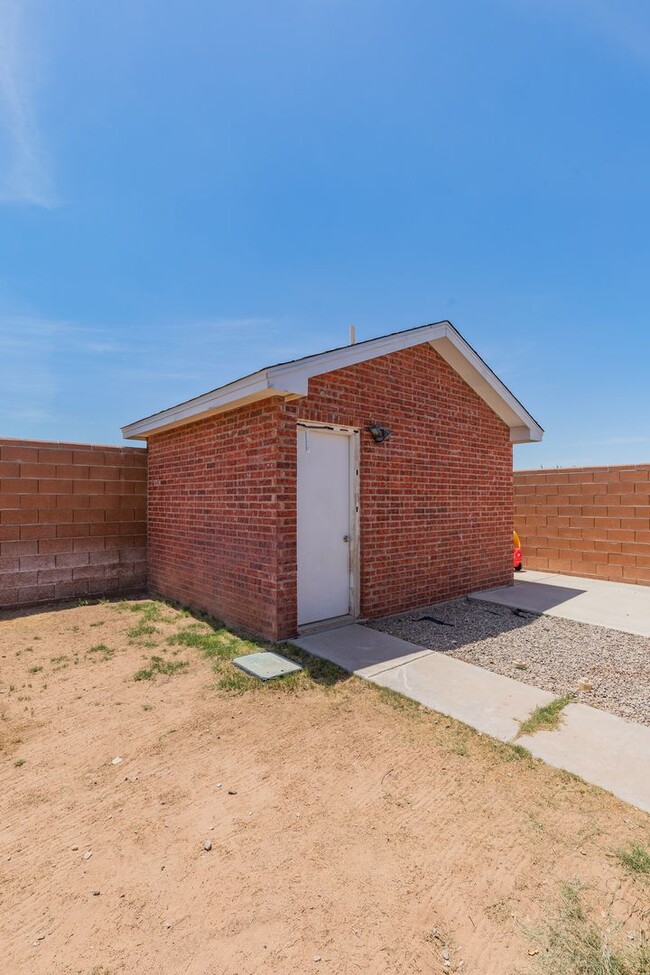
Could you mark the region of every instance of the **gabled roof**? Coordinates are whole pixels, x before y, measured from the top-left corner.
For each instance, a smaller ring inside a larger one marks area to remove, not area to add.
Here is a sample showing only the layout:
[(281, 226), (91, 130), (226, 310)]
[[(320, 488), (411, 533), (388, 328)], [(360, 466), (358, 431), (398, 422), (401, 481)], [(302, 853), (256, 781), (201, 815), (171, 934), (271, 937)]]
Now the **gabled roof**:
[(262, 399), (277, 396), (293, 399), (306, 396), (310, 378), (421, 344), (429, 343), (510, 428), (510, 439), (514, 444), (542, 440), (543, 430), (517, 399), (492, 371), (448, 320), (394, 333), (268, 367), (197, 397), (122, 427), (124, 439), (146, 439), (151, 435)]

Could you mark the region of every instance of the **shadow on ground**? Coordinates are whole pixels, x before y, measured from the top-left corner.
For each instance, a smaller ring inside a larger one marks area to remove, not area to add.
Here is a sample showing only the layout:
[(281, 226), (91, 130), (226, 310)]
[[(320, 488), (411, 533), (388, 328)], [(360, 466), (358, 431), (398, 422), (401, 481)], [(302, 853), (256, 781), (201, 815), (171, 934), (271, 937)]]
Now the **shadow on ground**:
[(378, 630), (428, 649), (453, 654), (463, 647), (505, 634), (523, 630), (539, 619), (539, 614), (464, 597), (377, 620), (368, 621), (365, 625), (374, 630)]
[(518, 607), (524, 610), (540, 614), (544, 613), (585, 593), (585, 589), (553, 585), (536, 581), (517, 580), (513, 587), (504, 587), (494, 591), (489, 590), (474, 597), (477, 602), (491, 601), (491, 592), (498, 592), (498, 603), (511, 607)]

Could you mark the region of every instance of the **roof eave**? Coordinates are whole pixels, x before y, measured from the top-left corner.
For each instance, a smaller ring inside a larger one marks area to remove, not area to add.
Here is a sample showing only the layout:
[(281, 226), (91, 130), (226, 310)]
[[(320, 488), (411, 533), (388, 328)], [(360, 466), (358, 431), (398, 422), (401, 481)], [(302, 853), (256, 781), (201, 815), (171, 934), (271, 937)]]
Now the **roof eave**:
[(513, 394), (455, 328), (451, 323), (446, 323), (444, 334), (429, 343), (503, 421), (510, 428), (510, 438), (512, 443), (534, 442), (542, 441), (544, 430)]
[(271, 384), (267, 370), (263, 370), (250, 376), (182, 403), (156, 414), (144, 418), (122, 427), (122, 434), (125, 439), (147, 440), (149, 436), (212, 416), (231, 409), (272, 396), (290, 395), (289, 391), (282, 391)]
[(429, 343), (509, 427), (512, 443), (541, 441), (544, 432), (534, 419), (449, 321), (444, 321), (427, 326), (422, 326), (271, 367), (123, 427), (123, 438), (145, 440), (150, 436), (273, 396), (291, 399), (308, 395), (309, 378), (344, 368), (419, 344)]

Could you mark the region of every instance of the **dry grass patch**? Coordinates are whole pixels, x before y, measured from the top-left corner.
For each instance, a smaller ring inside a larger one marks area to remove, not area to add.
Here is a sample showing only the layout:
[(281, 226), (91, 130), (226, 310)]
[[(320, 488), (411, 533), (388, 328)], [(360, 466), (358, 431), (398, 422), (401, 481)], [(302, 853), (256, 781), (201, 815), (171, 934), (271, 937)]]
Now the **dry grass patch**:
[(536, 965), (537, 970), (545, 975), (650, 975), (650, 944), (644, 931), (633, 933), (633, 938), (627, 937), (624, 925), (615, 921), (610, 914), (599, 925), (589, 916), (585, 903), (585, 891), (581, 884), (575, 882), (562, 885), (558, 906), (546, 928), (538, 937), (540, 949)]

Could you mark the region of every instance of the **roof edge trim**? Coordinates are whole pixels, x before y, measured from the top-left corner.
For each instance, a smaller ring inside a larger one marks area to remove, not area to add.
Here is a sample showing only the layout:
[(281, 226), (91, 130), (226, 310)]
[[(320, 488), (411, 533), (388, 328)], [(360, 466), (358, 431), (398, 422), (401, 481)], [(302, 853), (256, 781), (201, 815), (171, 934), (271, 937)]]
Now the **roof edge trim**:
[(421, 344), (429, 343), (510, 428), (512, 442), (528, 442), (542, 439), (543, 429), (460, 334), (450, 322), (443, 321), (398, 332), (267, 368), (214, 390), (122, 427), (123, 438), (145, 440), (149, 436), (260, 400), (274, 396), (293, 398), (307, 395), (310, 378)]

